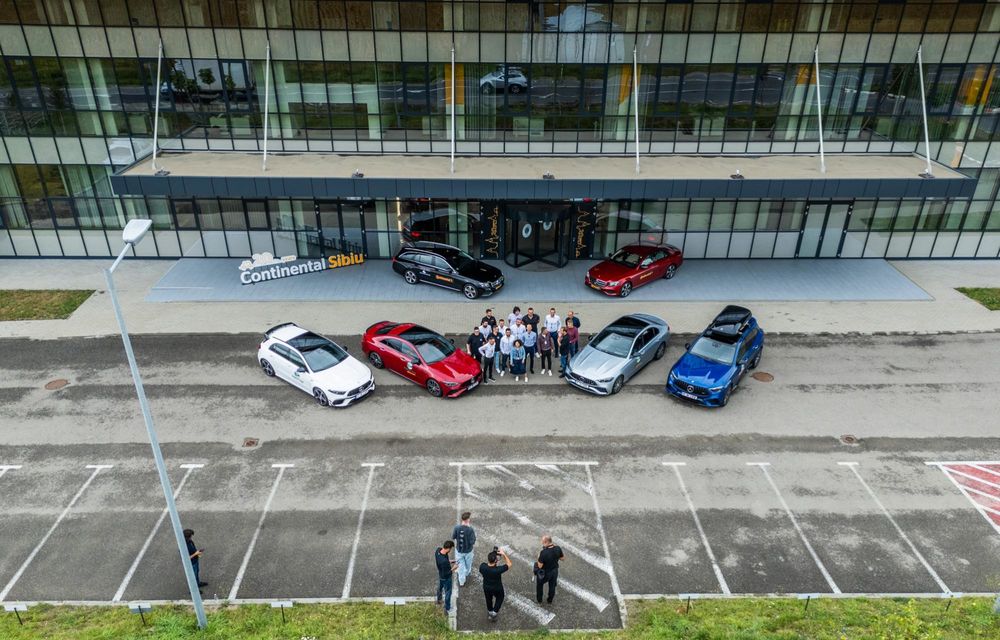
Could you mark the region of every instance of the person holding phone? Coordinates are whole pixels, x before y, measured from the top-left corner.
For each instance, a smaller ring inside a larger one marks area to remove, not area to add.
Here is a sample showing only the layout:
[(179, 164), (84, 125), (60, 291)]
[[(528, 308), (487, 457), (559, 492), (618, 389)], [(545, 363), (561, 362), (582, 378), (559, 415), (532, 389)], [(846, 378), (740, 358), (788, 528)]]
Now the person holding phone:
[(209, 584), (200, 580), (200, 558), (204, 553), (204, 549), (198, 549), (193, 540), (194, 531), (191, 529), (184, 529), (183, 534), (185, 539), (197, 586), (200, 588)]
[[(499, 547), (495, 546), (487, 557), (487, 562), (481, 563), (479, 571), (483, 579), (483, 587), (488, 613), (488, 617), (491, 622), (495, 622), (505, 597), (505, 593), (502, 581), (502, 574), (509, 570), (512, 563), (507, 554)], [(504, 564), (498, 564), (498, 558), (502, 557)]]
[(459, 564), (455, 561), (450, 560), (449, 554), (456, 544), (450, 538), (435, 550), (435, 561), (438, 574), (438, 584), (436, 592), (436, 602), (443, 605), (446, 614), (450, 612), (453, 586), (453, 580), (452, 576)]

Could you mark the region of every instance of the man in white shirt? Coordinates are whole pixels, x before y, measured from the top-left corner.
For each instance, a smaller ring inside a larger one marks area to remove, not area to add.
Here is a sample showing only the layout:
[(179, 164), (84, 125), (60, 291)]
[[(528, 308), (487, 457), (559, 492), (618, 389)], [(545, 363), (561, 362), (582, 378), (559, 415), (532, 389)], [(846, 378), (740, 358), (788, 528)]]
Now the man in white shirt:
[(507, 328), (504, 335), (500, 339), (499, 349), (501, 353), (501, 367), (500, 376), (503, 377), (509, 366), (511, 350), (512, 350), (514, 341), (510, 328)]
[(544, 328), (550, 335), (553, 345), (553, 352), (555, 356), (559, 356), (558, 333), (561, 326), (561, 320), (560, 316), (556, 314), (555, 308), (550, 308), (549, 312), (543, 320), (544, 324)]
[(521, 318), (517, 318), (513, 327), (512, 328), (512, 337), (516, 340), (520, 340), (524, 343), (524, 337), (527, 331), (527, 330)]

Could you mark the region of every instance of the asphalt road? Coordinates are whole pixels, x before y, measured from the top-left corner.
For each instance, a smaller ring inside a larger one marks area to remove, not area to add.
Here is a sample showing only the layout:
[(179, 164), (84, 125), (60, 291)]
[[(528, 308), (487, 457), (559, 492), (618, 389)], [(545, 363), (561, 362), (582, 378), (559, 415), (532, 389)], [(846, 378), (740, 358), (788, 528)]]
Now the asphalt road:
[[(135, 342), (184, 523), (206, 551), (202, 573), (208, 599), (433, 598), (433, 554), (462, 510), (471, 509), (480, 536), (476, 564), (495, 543), (511, 547), (515, 566), (505, 579), (509, 595), (499, 622), (491, 626), (476, 581), (458, 591), (457, 628), (612, 628), (622, 625), (622, 603), (633, 597), (758, 593), (984, 593), (1000, 588), (1000, 520), (986, 509), (1000, 510), (1000, 439), (996, 439), (997, 334), (930, 336), (771, 336), (761, 368), (775, 376), (774, 383), (747, 381), (724, 410), (702, 410), (663, 397), (661, 383), (685, 338), (675, 337), (665, 359), (651, 366), (614, 398), (591, 398), (550, 378), (488, 386), (458, 400), (438, 400), (390, 374), (377, 371), (374, 397), (346, 410), (321, 409), (305, 394), (264, 376), (253, 365), (257, 336), (137, 337)], [(184, 598), (176, 548), (161, 516), (163, 503), (119, 342), (112, 339), (3, 342), (0, 391), (0, 601), (127, 601)], [(543, 532), (551, 532), (567, 553), (554, 606), (536, 605), (529, 567)], [(850, 433), (862, 438), (856, 446), (842, 445), (835, 436)], [(70, 384), (49, 392), (43, 385), (60, 377)], [(244, 437), (261, 438), (256, 446), (242, 447)], [(357, 338), (344, 340), (358, 354)]]

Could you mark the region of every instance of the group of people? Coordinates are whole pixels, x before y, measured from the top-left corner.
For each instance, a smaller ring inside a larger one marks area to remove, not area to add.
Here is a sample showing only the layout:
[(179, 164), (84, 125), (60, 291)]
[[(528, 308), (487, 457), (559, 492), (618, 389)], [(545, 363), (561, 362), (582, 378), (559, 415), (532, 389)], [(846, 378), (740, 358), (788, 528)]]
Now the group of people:
[(530, 306), (522, 316), (520, 306), (515, 306), (507, 318), (497, 318), (491, 309), (487, 309), (479, 324), (474, 327), (467, 340), (466, 352), (481, 364), (484, 384), (510, 373), (516, 382), (528, 382), (528, 376), (535, 374), (536, 356), (540, 361), (540, 375), (553, 375), (553, 357), (559, 358), (559, 377), (564, 377), (565, 366), (578, 351), (580, 321), (572, 310), (568, 311), (565, 319), (561, 318), (553, 306), (545, 317), (538, 316)]
[[(453, 574), (457, 574), (459, 586), (464, 587), (472, 570), (476, 533), (471, 524), (471, 512), (463, 512), (459, 524), (455, 525), (451, 535), (435, 552), (435, 561), (438, 573), (438, 584), (436, 592), (437, 604), (443, 604), (446, 613), (450, 612), (453, 586)], [(479, 566), (487, 609), (487, 617), (492, 622), (496, 621), (505, 597), (502, 575), (513, 567), (511, 559), (502, 547), (494, 546)], [(552, 604), (557, 584), (559, 563), (565, 558), (561, 548), (553, 543), (551, 536), (545, 535), (541, 538), (542, 548), (532, 567), (536, 584), (536, 600), (540, 605), (543, 600), (543, 587), (548, 584), (546, 603)], [(455, 561), (449, 556), (455, 550)]]

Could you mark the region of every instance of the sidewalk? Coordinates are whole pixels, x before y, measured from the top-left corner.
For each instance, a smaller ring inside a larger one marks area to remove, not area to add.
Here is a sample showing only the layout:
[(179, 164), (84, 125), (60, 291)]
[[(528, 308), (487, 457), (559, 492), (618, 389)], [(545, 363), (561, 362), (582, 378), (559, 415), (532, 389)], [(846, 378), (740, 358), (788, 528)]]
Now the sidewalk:
[[(553, 305), (562, 316), (570, 307), (583, 319), (585, 332), (596, 330), (622, 314), (641, 311), (665, 317), (675, 333), (699, 332), (724, 304), (736, 302), (751, 308), (767, 331), (802, 333), (951, 332), (1000, 330), (1000, 312), (991, 312), (953, 289), (962, 286), (1000, 286), (1000, 261), (901, 261), (888, 263), (932, 298), (928, 300), (765, 301), (733, 298), (712, 301), (606, 300), (567, 303), (565, 298), (513, 300), (512, 296), (468, 302), (456, 293), (452, 302), (368, 301), (291, 302), (287, 301), (171, 302), (146, 301), (153, 289), (178, 261), (128, 259), (116, 271), (116, 282), (128, 327), (131, 333), (227, 333), (260, 332), (280, 322), (294, 321), (315, 330), (332, 334), (357, 334), (376, 321), (387, 319), (419, 322), (441, 332), (466, 333), (479, 320), (485, 307), (496, 307), (498, 315), (505, 315), (515, 303), (525, 310), (530, 304), (541, 316)], [(0, 289), (96, 289), (96, 293), (67, 320), (0, 322), (0, 338), (19, 337), (40, 339), (117, 334), (117, 327), (105, 288), (103, 270), (112, 260), (0, 259)], [(267, 284), (281, 287), (281, 280)]]

